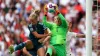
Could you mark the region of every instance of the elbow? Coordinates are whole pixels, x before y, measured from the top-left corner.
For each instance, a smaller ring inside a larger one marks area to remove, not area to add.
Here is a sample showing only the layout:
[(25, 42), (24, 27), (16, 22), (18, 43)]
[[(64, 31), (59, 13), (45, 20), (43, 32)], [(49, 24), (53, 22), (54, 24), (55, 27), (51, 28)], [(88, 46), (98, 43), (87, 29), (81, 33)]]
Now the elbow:
[(37, 38), (42, 38), (38, 35), (40, 34), (38, 34), (33, 35)]
[(33, 34), (35, 37), (36, 38), (41, 38), (42, 36), (36, 32), (33, 32)]
[(42, 35), (38, 34), (34, 37), (38, 38), (42, 38), (46, 36), (44, 35)]

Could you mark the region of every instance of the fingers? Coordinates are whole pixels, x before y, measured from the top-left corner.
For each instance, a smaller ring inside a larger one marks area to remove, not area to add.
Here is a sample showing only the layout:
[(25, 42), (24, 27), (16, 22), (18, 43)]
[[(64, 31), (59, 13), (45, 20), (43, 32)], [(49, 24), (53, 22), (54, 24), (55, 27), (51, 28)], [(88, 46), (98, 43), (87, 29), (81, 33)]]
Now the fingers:
[(55, 3), (54, 9), (57, 10), (58, 10), (58, 7)]
[(47, 5), (48, 4), (44, 5), (44, 12), (47, 12), (48, 10)]

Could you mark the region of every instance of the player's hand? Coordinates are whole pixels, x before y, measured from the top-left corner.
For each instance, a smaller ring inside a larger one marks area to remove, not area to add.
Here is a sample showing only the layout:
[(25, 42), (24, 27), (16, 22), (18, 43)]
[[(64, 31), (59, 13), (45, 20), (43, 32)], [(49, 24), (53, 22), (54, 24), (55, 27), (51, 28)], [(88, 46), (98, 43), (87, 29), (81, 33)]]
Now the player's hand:
[(42, 38), (37, 41), (40, 43), (42, 43), (44, 39)]
[(58, 6), (56, 4), (54, 7), (56, 15), (57, 13), (58, 15), (59, 11)]
[(45, 37), (50, 36), (51, 36), (51, 33), (49, 33), (45, 35), (47, 36)]
[(51, 36), (51, 33), (49, 33), (48, 36)]
[(43, 41), (43, 45), (47, 42), (49, 42), (50, 38), (50, 36), (47, 36)]
[(48, 12), (47, 4), (45, 5), (44, 6), (44, 12)]
[(48, 11), (47, 5), (44, 5), (44, 15), (47, 15)]
[(58, 6), (56, 4), (54, 7), (55, 11), (59, 10), (58, 9)]

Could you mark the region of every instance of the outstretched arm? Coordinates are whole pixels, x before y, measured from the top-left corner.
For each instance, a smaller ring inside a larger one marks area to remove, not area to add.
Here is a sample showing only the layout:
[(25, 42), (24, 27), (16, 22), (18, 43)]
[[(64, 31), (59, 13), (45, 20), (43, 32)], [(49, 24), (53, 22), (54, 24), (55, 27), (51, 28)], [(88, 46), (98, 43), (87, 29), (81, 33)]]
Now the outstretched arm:
[(77, 34), (76, 37), (81, 38), (85, 38), (85, 34)]
[(67, 28), (68, 28), (68, 23), (62, 14), (59, 12), (58, 7), (56, 4), (55, 8), (55, 12), (56, 14), (59, 18), (61, 22), (61, 26)]
[[(76, 37), (81, 38), (86, 38), (86, 35), (84, 34), (77, 34)], [(93, 39), (95, 39), (95, 36), (92, 36)]]
[(62, 14), (60, 13), (59, 12), (58, 16), (61, 21), (61, 26), (65, 27), (66, 29), (68, 26), (68, 24), (66, 20)]
[(69, 31), (67, 34), (73, 37), (78, 38), (85, 38), (85, 34), (83, 34), (72, 32)]
[(53, 23), (52, 22), (48, 22), (47, 19), (47, 15), (48, 11), (47, 6), (46, 4), (44, 7), (44, 16), (42, 21), (44, 25), (50, 29), (51, 28)]
[(51, 28), (53, 23), (47, 21), (47, 15), (44, 16), (42, 21), (45, 26), (49, 28)]

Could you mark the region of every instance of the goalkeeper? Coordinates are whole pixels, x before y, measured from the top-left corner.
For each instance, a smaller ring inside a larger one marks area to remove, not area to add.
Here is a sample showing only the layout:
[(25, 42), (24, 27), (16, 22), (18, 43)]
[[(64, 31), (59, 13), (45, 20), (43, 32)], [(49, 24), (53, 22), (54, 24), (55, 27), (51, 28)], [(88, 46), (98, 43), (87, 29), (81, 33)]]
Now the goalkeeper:
[[(53, 12), (57, 15), (54, 17), (54, 23), (52, 22), (48, 22), (47, 19), (47, 14), (48, 10), (46, 4), (44, 7), (44, 11), (43, 24), (50, 29), (51, 33), (50, 41), (50, 45), (53, 46), (56, 52), (55, 56), (66, 56), (66, 44), (65, 46), (66, 42), (66, 35), (68, 31), (68, 25), (64, 17), (58, 10), (57, 4), (55, 7), (55, 12)], [(53, 53), (52, 48), (48, 48), (47, 53), (48, 54), (51, 56), (52, 56), (52, 51)]]

